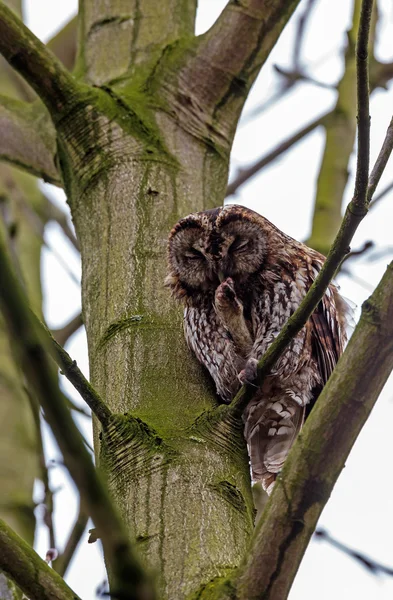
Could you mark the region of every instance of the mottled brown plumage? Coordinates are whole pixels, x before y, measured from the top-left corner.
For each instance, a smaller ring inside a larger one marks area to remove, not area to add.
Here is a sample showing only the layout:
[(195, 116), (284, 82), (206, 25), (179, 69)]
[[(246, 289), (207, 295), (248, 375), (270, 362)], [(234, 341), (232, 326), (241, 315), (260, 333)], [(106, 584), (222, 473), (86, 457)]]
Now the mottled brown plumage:
[[(254, 370), (256, 364), (301, 302), (324, 262), (323, 256), (280, 231), (266, 219), (243, 206), (230, 205), (226, 207), (189, 215), (175, 225), (169, 236), (169, 273), (166, 282), (175, 297), (185, 304), (184, 321), (185, 336), (189, 346), (214, 379), (219, 395), (224, 402), (230, 402), (245, 376)], [(309, 411), (334, 368), (345, 344), (345, 304), (332, 283), (307, 324), (291, 342), (244, 412), (244, 433), (249, 449), (253, 478), (262, 482), (266, 490), (270, 492), (277, 474), (281, 469), (289, 450)]]

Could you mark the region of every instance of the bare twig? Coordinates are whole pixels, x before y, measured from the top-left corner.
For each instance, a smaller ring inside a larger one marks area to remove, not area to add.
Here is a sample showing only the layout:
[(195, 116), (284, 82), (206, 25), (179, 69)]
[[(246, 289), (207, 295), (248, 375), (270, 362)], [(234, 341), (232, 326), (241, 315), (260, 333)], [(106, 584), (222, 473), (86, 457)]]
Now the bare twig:
[(53, 565), (56, 571), (63, 577), (64, 577), (82, 537), (86, 529), (88, 517), (81, 507), (80, 507), (78, 515), (63, 552), (57, 559)]
[(110, 498), (106, 487), (96, 471), (80, 434), (65, 403), (45, 350), (47, 343), (43, 335), (26, 303), (23, 293), (11, 268), (2, 239), (0, 245), (0, 298), (1, 306), (25, 376), (45, 412), (45, 416), (50, 425), (63, 456), (65, 464), (78, 489), (84, 506), (99, 530), (105, 553), (114, 578), (113, 589), (128, 598), (135, 600), (149, 600), (155, 597), (150, 581), (142, 568)]
[(344, 257), (339, 267), (340, 272), (341, 271), (343, 266), (348, 260), (353, 258), (354, 257), (358, 257), (365, 254), (367, 252), (375, 245), (373, 241), (370, 240), (365, 242), (364, 243), (361, 248), (357, 250), (351, 251)]
[[(22, 210), (30, 224), (32, 230), (42, 243), (54, 256), (73, 282), (78, 286), (80, 285), (80, 280), (73, 272), (61, 254), (46, 241), (44, 236), (44, 232), (47, 221), (50, 217), (48, 214), (45, 218), (33, 209), (26, 197), (16, 185), (12, 179), (7, 180), (7, 186), (10, 191), (11, 199), (17, 203), (18, 207)], [(69, 240), (71, 240), (76, 248), (79, 250), (79, 248), (75, 237), (70, 230)], [(75, 242), (71, 239), (74, 238)], [(65, 227), (63, 227), (64, 232)]]
[(46, 337), (48, 342), (47, 347), (52, 357), (62, 370), (62, 372), (72, 384), (82, 397), (103, 426), (107, 425), (111, 416), (111, 412), (106, 404), (102, 400), (99, 395), (78, 367), (76, 361), (72, 359), (63, 347), (55, 340), (47, 327), (34, 317), (37, 326)]
[(49, 546), (52, 548), (57, 548), (56, 541), (53, 519), (54, 507), (53, 496), (54, 496), (50, 486), (49, 473), (46, 463), (42, 437), (40, 413), (36, 405), (34, 412), (34, 419), (35, 417), (39, 455), (39, 460), (41, 475), (41, 479), (44, 486), (44, 522), (48, 529), (49, 533)]
[(327, 83), (317, 80), (309, 75), (303, 71), (293, 71), (285, 69), (275, 64), (275, 70), (290, 82), (296, 83), (297, 82), (303, 81), (325, 89), (336, 89), (337, 86), (335, 84)]
[(57, 207), (46, 194), (43, 194), (47, 202), (48, 219), (56, 222), (61, 228), (66, 236), (78, 252), (80, 251), (79, 243), (73, 231), (69, 225), (68, 221), (67, 214)]
[(393, 576), (393, 567), (388, 567), (380, 563), (360, 552), (355, 550), (333, 538), (328, 532), (322, 529), (317, 529), (314, 535), (319, 540), (325, 541), (335, 548), (339, 550), (357, 561), (370, 572), (375, 575), (384, 574), (391, 576)]
[(48, 565), (27, 543), (8, 527), (4, 521), (0, 520), (0, 569), (11, 579), (12, 579), (30, 600), (71, 600), (80, 600), (79, 596), (73, 591), (68, 586), (60, 576), (52, 569)]
[(70, 337), (80, 329), (83, 325), (83, 321), (81, 313), (79, 313), (74, 317), (60, 329), (52, 330), (52, 334), (55, 340), (62, 346), (64, 346)]
[[(368, 186), (368, 201), (370, 202), (372, 197), (389, 160), (393, 146), (393, 118), (392, 118), (388, 127), (384, 141), (381, 149), (369, 179)], [(374, 200), (373, 204), (382, 197), (381, 194)], [(383, 194), (390, 190), (384, 190)]]
[(301, 47), (304, 40), (304, 34), (308, 20), (311, 15), (313, 5), (316, 0), (309, 0), (303, 12), (297, 22), (293, 53), (293, 65), (291, 70), (287, 71), (276, 65), (274, 67), (279, 74), (284, 76), (285, 79), (280, 81), (278, 89), (264, 102), (246, 114), (241, 121), (241, 126), (247, 123), (252, 119), (256, 117), (269, 108), (276, 102), (284, 97), (289, 92), (290, 92), (297, 83), (304, 80), (325, 87), (333, 87), (315, 81), (304, 73), (300, 63)]
[(299, 71), (301, 70), (301, 49), (304, 39), (306, 29), (308, 21), (310, 18), (316, 0), (308, 0), (303, 12), (300, 16), (297, 23), (293, 53), (293, 60), (294, 70)]
[(330, 111), (325, 113), (295, 133), (252, 165), (249, 167), (240, 171), (237, 176), (228, 186), (226, 193), (226, 197), (233, 195), (239, 187), (252, 177), (259, 171), (288, 150), (295, 144), (300, 141), (310, 133), (325, 122), (332, 112)]
[(386, 186), (381, 192), (374, 197), (370, 203), (370, 209), (372, 208), (384, 198), (387, 194), (393, 190), (393, 182), (392, 182)]
[[(370, 185), (373, 187), (368, 191), (369, 179), (370, 124), (369, 100), (368, 47), (373, 4), (373, 0), (363, 0), (361, 10), (359, 29), (356, 51), (357, 89), (357, 94), (358, 150), (354, 197), (352, 201), (353, 206), (351, 210), (354, 212), (358, 210), (364, 215), (365, 205), (368, 204), (382, 173), (379, 167), (379, 156), (370, 178)], [(376, 180), (375, 186), (374, 179)]]

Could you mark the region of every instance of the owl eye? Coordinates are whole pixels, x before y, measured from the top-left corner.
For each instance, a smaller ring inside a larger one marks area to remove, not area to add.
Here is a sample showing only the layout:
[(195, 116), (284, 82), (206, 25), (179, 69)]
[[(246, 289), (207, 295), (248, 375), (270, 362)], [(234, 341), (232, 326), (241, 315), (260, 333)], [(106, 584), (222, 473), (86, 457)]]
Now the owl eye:
[(233, 253), (233, 251), (238, 251), (244, 249), (248, 246), (249, 242), (249, 240), (248, 239), (240, 238), (236, 238), (232, 244), (231, 243), (230, 249)]
[(204, 255), (200, 251), (195, 248), (191, 247), (185, 253), (185, 255), (188, 259), (193, 260), (200, 260), (204, 259)]

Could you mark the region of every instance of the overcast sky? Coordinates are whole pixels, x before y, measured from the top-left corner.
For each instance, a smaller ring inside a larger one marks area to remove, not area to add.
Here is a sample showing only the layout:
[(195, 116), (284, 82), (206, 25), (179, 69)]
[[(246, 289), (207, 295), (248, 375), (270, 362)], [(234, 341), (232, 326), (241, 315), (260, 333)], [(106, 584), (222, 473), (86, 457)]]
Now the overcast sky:
[[(320, 525), (338, 539), (383, 563), (393, 566), (392, 470), (393, 442), (391, 427), (393, 420), (393, 384), (390, 380), (357, 442), (320, 521)], [(242, 188), (238, 195), (230, 200), (246, 205), (267, 217), (285, 232), (300, 240), (306, 239), (310, 229), (316, 179), (324, 141), (323, 131), (316, 131), (292, 151)], [(393, 598), (393, 578), (372, 576), (353, 560), (322, 542), (313, 541), (310, 545), (290, 595), (290, 600), (343, 600), (348, 598), (386, 600)], [(335, 97), (335, 91), (304, 84), (257, 119), (239, 127), (232, 155), (232, 172), (247, 165), (294, 131), (331, 107)], [(342, 72), (342, 50), (352, 10), (352, 0), (319, 0), (308, 33), (303, 56), (311, 74), (320, 81), (335, 83)], [(80, 290), (76, 281), (80, 276), (79, 258), (54, 224), (48, 228), (46, 238), (51, 250), (45, 250), (43, 276), (46, 315), (51, 326), (60, 326), (80, 310)], [(379, 280), (393, 254), (392, 226), (393, 220), (393, 196), (386, 198), (362, 223), (353, 243), (353, 249), (372, 238), (382, 250), (390, 247), (390, 253), (376, 263), (361, 258), (353, 263), (355, 279), (340, 277), (341, 292), (359, 307)], [(96, 587), (106, 578), (97, 544), (88, 545), (85, 537), (67, 579), (72, 588), (85, 600), (96, 599)], [(77, 1), (26, 0), (26, 23), (45, 42), (77, 11)], [(289, 66), (295, 25), (293, 20), (285, 31), (256, 84), (245, 108), (245, 115), (272, 95), (277, 87), (277, 79), (271, 65)], [(51, 470), (52, 487), (57, 489), (55, 522), (61, 548), (74, 521), (77, 508), (72, 486), (61, 467)], [(371, 102), (372, 130), (371, 142), (372, 161), (376, 157), (393, 110), (393, 91), (376, 91)], [(393, 60), (393, 6), (390, 0), (380, 2), (382, 17), (377, 48), (379, 60)], [(226, 4), (225, 0), (199, 0), (198, 33), (206, 30)], [(85, 335), (80, 331), (70, 342), (67, 349), (87, 375), (88, 371)], [(36, 547), (43, 557), (48, 547), (46, 529), (41, 526)], [(66, 210), (63, 193), (48, 185), (50, 195)], [(57, 459), (58, 453), (48, 434), (47, 445), (48, 457)], [(91, 440), (90, 423), (82, 417), (79, 422), (86, 436)], [(393, 179), (393, 169), (389, 163), (380, 188)], [(352, 175), (345, 195), (348, 202), (353, 188)], [(78, 401), (73, 389), (65, 383), (68, 393)], [(37, 484), (36, 497), (40, 497), (41, 489)]]

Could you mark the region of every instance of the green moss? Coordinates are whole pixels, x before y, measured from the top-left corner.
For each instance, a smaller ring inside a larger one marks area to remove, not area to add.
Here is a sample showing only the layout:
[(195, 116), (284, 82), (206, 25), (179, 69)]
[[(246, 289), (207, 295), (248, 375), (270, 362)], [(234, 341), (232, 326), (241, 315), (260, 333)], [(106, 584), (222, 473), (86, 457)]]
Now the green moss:
[[(145, 462), (148, 458), (152, 458), (159, 455), (163, 460), (160, 465), (174, 459), (177, 455), (176, 450), (164, 441), (162, 437), (150, 426), (139, 418), (127, 414), (123, 415), (114, 415), (111, 419), (109, 424), (102, 435), (102, 451), (105, 447), (108, 452), (103, 452), (107, 459), (114, 462), (113, 469), (120, 470), (127, 467), (127, 472), (129, 472), (130, 463), (134, 462), (134, 466)], [(125, 450), (127, 447), (129, 451)]]
[(137, 326), (142, 323), (143, 315), (132, 315), (116, 322), (111, 324), (102, 338), (97, 348), (100, 349), (111, 339), (116, 335), (122, 331), (131, 328), (129, 327)]
[[(236, 600), (236, 590), (231, 578), (229, 577), (216, 577), (203, 586), (197, 591), (188, 596), (187, 600)], [(235, 570), (227, 570), (234, 574)]]
[(247, 504), (242, 493), (236, 486), (232, 484), (228, 481), (220, 481), (215, 484), (210, 484), (209, 487), (217, 493), (237, 511), (246, 514), (248, 513)]

